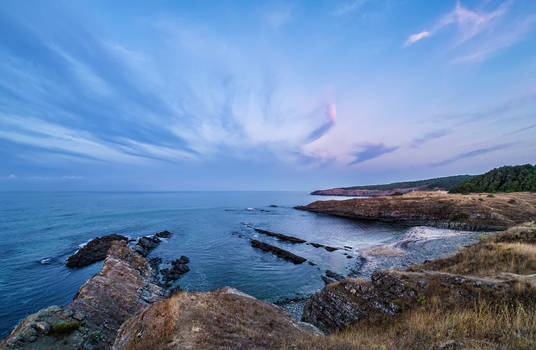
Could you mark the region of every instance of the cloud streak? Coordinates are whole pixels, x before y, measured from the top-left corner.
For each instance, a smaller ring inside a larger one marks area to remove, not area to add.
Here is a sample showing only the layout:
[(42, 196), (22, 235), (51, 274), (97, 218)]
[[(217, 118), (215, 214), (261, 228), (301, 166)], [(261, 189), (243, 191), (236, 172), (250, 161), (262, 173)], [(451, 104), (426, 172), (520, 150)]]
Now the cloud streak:
[(418, 33), (410, 35), (406, 41), (405, 46), (410, 46), (426, 38), (430, 38), (445, 28), (451, 25), (456, 25), (460, 35), (457, 41), (457, 45), (461, 44), (466, 41), (478, 35), (488, 29), (507, 13), (511, 5), (512, 1), (506, 1), (500, 5), (494, 10), (489, 12), (479, 11), (473, 11), (463, 6), (458, 0), (454, 9), (450, 12), (442, 17), (431, 29), (422, 31)]
[(362, 145), (360, 151), (354, 152), (355, 160), (349, 163), (349, 165), (353, 165), (365, 162), (366, 161), (377, 158), (383, 155), (396, 151), (400, 147), (394, 146), (390, 147), (386, 146), (382, 143), (376, 144), (368, 144)]
[(514, 144), (510, 143), (504, 143), (506, 144), (501, 144), (494, 146), (487, 147), (475, 149), (471, 151), (467, 152), (461, 153), (453, 157), (446, 159), (442, 161), (430, 164), (432, 166), (437, 167), (447, 165), (465, 159), (472, 158), (497, 151), (509, 148)]

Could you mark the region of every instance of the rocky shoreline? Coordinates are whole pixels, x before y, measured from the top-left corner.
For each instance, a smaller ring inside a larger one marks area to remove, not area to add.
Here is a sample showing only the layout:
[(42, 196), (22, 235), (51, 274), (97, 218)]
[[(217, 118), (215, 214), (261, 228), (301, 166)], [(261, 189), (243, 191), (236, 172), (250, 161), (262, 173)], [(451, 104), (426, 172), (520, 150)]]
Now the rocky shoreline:
[[(339, 349), (338, 345), (330, 348), (333, 337), (322, 336), (347, 330), (366, 321), (371, 327), (424, 307), (430, 301), (446, 310), (471, 307), (479, 303), (490, 305), (525, 305), (528, 309), (536, 298), (536, 272), (526, 256), (516, 257), (514, 253), (531, 254), (536, 251), (536, 224), (528, 224), (499, 233), (449, 257), (425, 262), (406, 271), (392, 270), (376, 270), (369, 281), (344, 277), (328, 269), (322, 277), (327, 286), (309, 298), (279, 302), (282, 307), (263, 302), (229, 287), (209, 292), (185, 292), (171, 288), (170, 282), (189, 270), (187, 256), (182, 256), (171, 263), (171, 268), (159, 270), (161, 258), (145, 258), (160, 242), (160, 238), (171, 237), (168, 231), (142, 237), (130, 248), (125, 237), (106, 236), (89, 243), (75, 254), (80, 264), (100, 259), (104, 244), (110, 244), (101, 271), (84, 284), (69, 305), (49, 307), (27, 317), (0, 344), (0, 349), (195, 349), (245, 348), (268, 349), (291, 348), (299, 349), (326, 348)], [(480, 195), (471, 196), (414, 193), (402, 196), (359, 199), (340, 201), (315, 202), (301, 209), (359, 219), (366, 218), (380, 221), (399, 220), (407, 224), (437, 221), (434, 226), (440, 226), (447, 222), (457, 228), (494, 228), (509, 227), (536, 216), (536, 196), (527, 193), (503, 194), (491, 197)], [(307, 260), (280, 248), (251, 239), (251, 245), (300, 265)], [(310, 242), (294, 237), (256, 229), (260, 233), (293, 243), (304, 243), (330, 251), (352, 247), (337, 248)], [(299, 321), (283, 310), (285, 306), (304, 308)], [(476, 267), (472, 259), (481, 259)], [(517, 258), (515, 265), (507, 259)], [(387, 253), (376, 249), (373, 254)]]
[(507, 228), (536, 218), (536, 194), (527, 192), (492, 194), (472, 194), (468, 195), (456, 194), (449, 194), (445, 192), (413, 192), (398, 196), (389, 196), (369, 198), (358, 198), (343, 200), (316, 201), (305, 206), (298, 206), (296, 209), (359, 220), (381, 221), (402, 224), (409, 226), (428, 226), (460, 230), (477, 231), (492, 231), (503, 230)]

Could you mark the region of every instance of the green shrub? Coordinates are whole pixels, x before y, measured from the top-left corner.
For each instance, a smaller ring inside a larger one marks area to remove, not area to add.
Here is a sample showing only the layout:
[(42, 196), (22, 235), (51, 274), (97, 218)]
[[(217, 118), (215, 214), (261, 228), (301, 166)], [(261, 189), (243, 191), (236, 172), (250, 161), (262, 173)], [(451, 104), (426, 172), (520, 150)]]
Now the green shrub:
[(57, 337), (69, 334), (76, 330), (80, 329), (80, 323), (76, 321), (72, 322), (64, 322), (58, 323), (52, 326), (49, 333), (50, 334)]

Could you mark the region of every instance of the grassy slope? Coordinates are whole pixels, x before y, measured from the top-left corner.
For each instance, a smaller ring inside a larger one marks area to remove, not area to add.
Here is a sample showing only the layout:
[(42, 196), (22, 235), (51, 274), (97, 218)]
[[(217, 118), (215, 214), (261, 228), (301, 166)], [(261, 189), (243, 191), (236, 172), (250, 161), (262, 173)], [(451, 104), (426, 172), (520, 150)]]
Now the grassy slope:
[[(536, 349), (536, 304), (521, 305), (516, 303), (494, 305), (480, 302), (470, 307), (449, 307), (438, 299), (430, 298), (414, 308), (396, 317), (373, 323), (365, 321), (351, 326), (345, 331), (326, 337), (301, 339), (287, 347), (290, 349), (436, 349), (451, 342), (445, 349)], [(413, 270), (428, 269), (461, 274), (485, 276), (513, 273), (524, 275), (528, 278), (535, 278), (531, 274), (536, 274), (536, 222), (517, 226), (494, 235), (449, 257), (414, 266)]]
[(436, 178), (423, 180), (403, 182), (399, 182), (388, 184), (377, 185), (357, 186), (348, 187), (342, 188), (348, 190), (362, 189), (375, 190), (390, 190), (398, 188), (402, 188), (417, 187), (426, 185), (428, 189), (434, 189), (449, 190), (454, 187), (463, 182), (470, 179), (473, 176), (469, 175), (456, 175), (458, 176), (453, 176)]

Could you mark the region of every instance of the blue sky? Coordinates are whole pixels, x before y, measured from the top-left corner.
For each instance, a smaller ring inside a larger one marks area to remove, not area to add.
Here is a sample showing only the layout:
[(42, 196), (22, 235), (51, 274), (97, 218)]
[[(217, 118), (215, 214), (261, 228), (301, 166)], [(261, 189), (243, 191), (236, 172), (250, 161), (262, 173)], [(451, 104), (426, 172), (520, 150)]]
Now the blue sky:
[(0, 190), (309, 190), (326, 187), (376, 183), (480, 172), (505, 164), (535, 163), (536, 148), (536, 2), (531, 0), (399, 1), (391, 0), (289, 1), (3, 1), (0, 12)]

